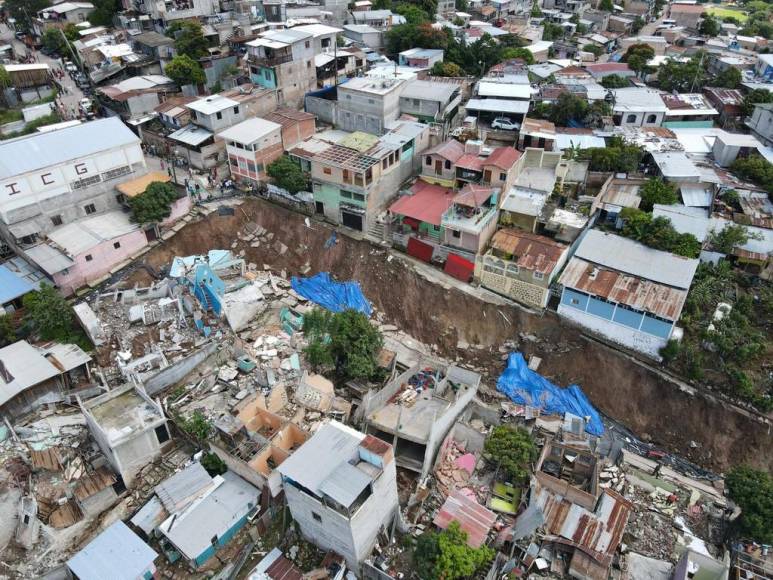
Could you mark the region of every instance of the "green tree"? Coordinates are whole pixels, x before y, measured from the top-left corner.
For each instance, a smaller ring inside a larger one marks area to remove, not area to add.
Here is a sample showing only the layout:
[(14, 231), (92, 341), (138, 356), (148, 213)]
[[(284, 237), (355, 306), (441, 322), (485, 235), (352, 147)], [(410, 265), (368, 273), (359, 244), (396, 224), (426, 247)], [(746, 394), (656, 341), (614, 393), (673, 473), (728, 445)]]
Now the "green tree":
[(616, 74), (613, 74), (604, 76), (599, 83), (605, 88), (610, 89), (630, 87), (630, 83), (627, 78)]
[(564, 37), (565, 31), (563, 27), (557, 24), (550, 22), (545, 21), (542, 25), (543, 29), (543, 40), (547, 40), (551, 41), (560, 39)]
[(603, 48), (597, 45), (593, 44), (585, 44), (582, 48), (583, 52), (588, 52), (592, 54), (597, 58), (605, 52)]
[(203, 33), (202, 27), (198, 22), (187, 20), (176, 20), (166, 29), (166, 34), (170, 37), (175, 39), (175, 47), (179, 55), (185, 55), (195, 60), (208, 55), (208, 43)]
[(190, 417), (186, 418), (181, 416), (176, 417), (178, 426), (190, 436), (195, 439), (200, 443), (205, 443), (208, 439), (213, 430), (213, 426), (200, 410), (195, 410)]
[(142, 224), (156, 223), (161, 222), (171, 214), (171, 206), (178, 198), (178, 193), (174, 186), (168, 183), (158, 182), (151, 182), (144, 192), (128, 200), (132, 213), (132, 221)]
[(461, 12), (467, 12), (469, 8), (469, 5), (468, 0), (455, 0), (455, 7), (456, 11)]
[(621, 60), (627, 63), (630, 69), (634, 71), (639, 75), (643, 75), (648, 72), (650, 68), (647, 63), (655, 56), (655, 52), (653, 48), (646, 44), (632, 44), (623, 56)]
[(41, 37), (41, 41), (43, 45), (47, 50), (65, 54), (66, 46), (61, 29), (52, 27), (46, 30)]
[(752, 115), (756, 104), (773, 103), (773, 92), (771, 92), (766, 89), (752, 89), (744, 98), (742, 108), (743, 115), (748, 117)]
[(508, 47), (503, 50), (501, 54), (501, 60), (521, 59), (528, 65), (534, 64), (534, 56), (532, 52), (525, 48), (519, 47)]
[(286, 190), (292, 194), (308, 189), (308, 179), (306, 174), (301, 170), (300, 166), (285, 155), (271, 163), (266, 168), (267, 174), (273, 179), (277, 186)]
[(631, 30), (633, 34), (638, 34), (640, 30), (644, 27), (645, 23), (644, 19), (642, 17), (637, 15), (634, 20)]
[(11, 78), (5, 67), (2, 65), (0, 65), (0, 88), (5, 88), (11, 86)]
[(759, 155), (755, 155), (745, 158), (739, 158), (731, 164), (731, 170), (741, 178), (749, 180), (761, 187), (765, 188), (768, 193), (773, 193), (773, 165), (768, 161)]
[(461, 529), (459, 522), (453, 520), (446, 529), (440, 532), (426, 532), (419, 537), (414, 552), (414, 562), (417, 573), (422, 580), (455, 580), (472, 576), (492, 559), (495, 553), (492, 549), (484, 545), (477, 548), (471, 548), (467, 542), (467, 533)]
[(8, 13), (10, 17), (16, 20), (17, 26), (22, 30), (29, 31), (31, 28), (30, 18), (34, 18), (37, 12), (52, 5), (51, 0), (4, 0), (2, 7), (3, 10)]
[(224, 461), (216, 454), (211, 452), (203, 455), (200, 462), (210, 476), (213, 477), (224, 474), (228, 469)]
[(430, 71), (433, 76), (446, 77), (459, 77), (464, 75), (464, 72), (459, 65), (449, 62), (436, 62)]
[(175, 55), (166, 67), (164, 71), (166, 75), (174, 81), (178, 86), (191, 85), (199, 85), (204, 83), (206, 79), (203, 69), (197, 61), (186, 55)]
[(614, 11), (614, 5), (612, 0), (600, 0), (598, 7), (599, 10), (604, 11), (610, 12), (610, 13)]
[(61, 342), (70, 342), (74, 337), (73, 326), (74, 320), (72, 310), (66, 300), (50, 285), (43, 283), (39, 290), (28, 293), (22, 299), (24, 310), (24, 322), (30, 325), (42, 339)]
[(416, 25), (430, 21), (429, 15), (414, 4), (404, 3), (399, 3), (392, 11), (405, 17), (408, 24)]
[(769, 544), (773, 543), (773, 479), (769, 473), (754, 469), (748, 466), (738, 466), (730, 469), (725, 479), (730, 497), (742, 510), (741, 521), (741, 533), (762, 543)]
[(540, 8), (539, 4), (540, 3), (536, 0), (533, 3), (530, 15), (534, 18), (540, 18), (544, 15)]
[(676, 189), (673, 185), (658, 178), (654, 178), (649, 180), (640, 188), (639, 193), (641, 200), (640, 208), (646, 211), (652, 211), (654, 204), (671, 205), (678, 203), (678, 195)]
[(566, 92), (560, 94), (556, 102), (552, 105), (549, 120), (559, 126), (568, 126), (571, 121), (582, 121), (588, 113), (589, 104), (586, 100), (575, 95), (572, 93)]
[(121, 11), (119, 0), (91, 0), (95, 7), (94, 11), (89, 16), (89, 21), (92, 25), (99, 26), (112, 26), (115, 15)]
[(491, 459), (500, 466), (514, 483), (522, 483), (529, 479), (530, 471), (530, 464), (537, 458), (537, 450), (531, 435), (523, 428), (515, 428), (508, 425), (496, 426), (484, 443), (484, 451), (493, 458)]
[(641, 210), (632, 208), (624, 208), (620, 215), (624, 222), (624, 226), (622, 230), (622, 235), (637, 241), (652, 248), (691, 258), (697, 258), (701, 249), (701, 244), (692, 234), (680, 233), (676, 231), (668, 218), (664, 217), (653, 218), (651, 214)]
[(720, 24), (717, 19), (709, 14), (705, 14), (699, 26), (699, 33), (705, 36), (712, 37), (717, 36), (720, 32)]
[(736, 89), (742, 83), (742, 76), (740, 71), (736, 68), (730, 67), (718, 73), (711, 84), (717, 87), (732, 89)]
[(709, 236), (709, 240), (714, 249), (719, 252), (726, 254), (732, 253), (735, 248), (745, 245), (751, 239), (761, 239), (761, 236), (751, 233), (747, 228), (742, 225), (736, 224), (727, 224), (723, 229), (718, 232), (712, 231)]
[(695, 89), (702, 87), (707, 76), (706, 72), (702, 64), (700, 55), (695, 55), (686, 62), (681, 62), (671, 59), (668, 60), (658, 68), (658, 84), (661, 89), (670, 92), (689, 92)]
[(612, 108), (610, 104), (602, 100), (592, 101), (588, 108), (585, 116), (583, 122), (585, 126), (590, 127), (601, 128), (603, 125), (603, 118), (612, 115)]
[(0, 348), (16, 342), (17, 338), (15, 330), (11, 316), (7, 315), (0, 315)]
[(626, 143), (622, 138), (617, 136), (609, 139), (606, 147), (602, 148), (592, 148), (586, 149), (583, 153), (583, 157), (589, 159), (590, 163), (589, 168), (593, 171), (616, 172), (632, 172), (637, 170), (644, 153), (643, 149), (638, 146)]

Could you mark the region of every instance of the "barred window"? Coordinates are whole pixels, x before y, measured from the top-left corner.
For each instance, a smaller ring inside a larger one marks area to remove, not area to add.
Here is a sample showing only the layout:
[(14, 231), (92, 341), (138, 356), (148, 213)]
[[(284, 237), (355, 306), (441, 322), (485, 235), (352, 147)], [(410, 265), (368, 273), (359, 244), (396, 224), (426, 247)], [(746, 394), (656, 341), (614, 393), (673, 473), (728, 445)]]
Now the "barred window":
[(124, 175), (130, 174), (132, 171), (130, 166), (124, 166), (118, 168), (107, 171), (101, 174), (103, 181), (108, 181)]
[(84, 178), (77, 181), (71, 182), (71, 187), (76, 190), (101, 182), (102, 179), (100, 175), (95, 175), (90, 177)]

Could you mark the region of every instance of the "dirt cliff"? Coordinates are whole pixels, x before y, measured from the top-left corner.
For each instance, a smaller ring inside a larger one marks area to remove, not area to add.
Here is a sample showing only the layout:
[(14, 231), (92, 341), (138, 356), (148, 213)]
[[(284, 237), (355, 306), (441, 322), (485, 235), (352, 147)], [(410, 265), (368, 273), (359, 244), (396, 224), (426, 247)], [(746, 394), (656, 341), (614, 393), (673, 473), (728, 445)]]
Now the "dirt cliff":
[[(390, 259), (387, 250), (339, 235), (337, 244), (327, 250), (323, 247), (332, 229), (313, 220), (308, 228), (303, 216), (260, 200), (249, 200), (237, 207), (233, 216), (211, 215), (182, 229), (175, 237), (147, 254), (144, 261), (155, 268), (167, 267), (173, 256), (203, 253), (212, 248), (231, 248), (245, 251), (246, 260), (297, 275), (307, 266), (310, 274), (327, 270), (338, 278), (359, 280), (365, 294), (389, 321), (425, 343), (436, 345), (440, 353), (487, 366), (491, 386), (503, 367), (500, 348), (506, 340), (516, 340), (525, 352), (543, 357), (539, 371), (561, 385), (579, 384), (598, 408), (637, 433), (708, 468), (723, 470), (739, 462), (773, 470), (772, 435), (768, 423), (719, 399), (703, 389), (690, 387), (631, 357), (583, 335), (578, 329), (561, 321), (552, 311), (537, 315), (516, 307), (491, 304), (460, 290), (429, 282), (401, 259)], [(274, 234), (273, 242), (255, 247), (236, 236), (256, 223)], [(139, 269), (127, 279), (128, 284), (149, 282), (147, 271)], [(458, 348), (461, 341), (478, 348)]]

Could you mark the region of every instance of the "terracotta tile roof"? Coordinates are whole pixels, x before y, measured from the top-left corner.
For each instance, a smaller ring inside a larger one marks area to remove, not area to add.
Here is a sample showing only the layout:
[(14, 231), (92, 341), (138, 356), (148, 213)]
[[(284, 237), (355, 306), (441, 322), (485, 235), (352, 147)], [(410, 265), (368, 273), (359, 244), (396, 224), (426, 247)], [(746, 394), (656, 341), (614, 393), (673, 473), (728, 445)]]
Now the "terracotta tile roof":
[(497, 231), (492, 238), (491, 247), (499, 251), (512, 255), (518, 267), (548, 275), (554, 270), (567, 249), (565, 245), (543, 236), (509, 228), (505, 228)]
[(453, 199), (454, 203), (470, 207), (480, 207), (487, 201), (496, 190), (497, 189), (473, 184), (467, 184)]
[(483, 171), (484, 159), (477, 155), (468, 153), (459, 158), (456, 162), (455, 165), (462, 168), (467, 169), (474, 171), (481, 172)]
[(522, 153), (516, 149), (511, 147), (500, 147), (495, 149), (489, 157), (484, 160), (484, 165), (493, 165), (505, 171), (510, 170), (522, 155)]
[(411, 188), (412, 195), (403, 196), (390, 206), (389, 210), (394, 214), (405, 216), (416, 220), (434, 225), (440, 226), (442, 215), (453, 204), (453, 189), (445, 188), (419, 180)]

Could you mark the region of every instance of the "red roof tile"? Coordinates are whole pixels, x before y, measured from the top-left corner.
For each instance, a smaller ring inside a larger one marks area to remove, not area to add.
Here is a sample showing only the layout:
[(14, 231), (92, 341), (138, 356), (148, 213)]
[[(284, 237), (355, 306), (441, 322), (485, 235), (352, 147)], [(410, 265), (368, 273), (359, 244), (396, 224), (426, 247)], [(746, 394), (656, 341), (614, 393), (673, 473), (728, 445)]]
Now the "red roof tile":
[(472, 184), (467, 184), (453, 199), (454, 203), (471, 207), (481, 207), (491, 196), (495, 192), (494, 188)]
[(464, 155), (464, 147), (460, 142), (453, 139), (449, 140), (439, 144), (425, 153), (425, 155), (437, 155), (449, 160), (454, 163), (461, 157)]
[(500, 147), (495, 149), (489, 157), (484, 161), (484, 165), (493, 165), (506, 171), (512, 168), (512, 167), (522, 155), (522, 153), (516, 149), (511, 147)]
[(400, 198), (388, 208), (392, 213), (412, 218), (433, 225), (440, 226), (442, 214), (453, 204), (453, 190), (418, 180), (411, 189), (413, 195), (405, 195)]
[(459, 158), (456, 162), (455, 165), (462, 168), (467, 169), (474, 171), (481, 172), (483, 171), (484, 159), (476, 155), (468, 153)]

